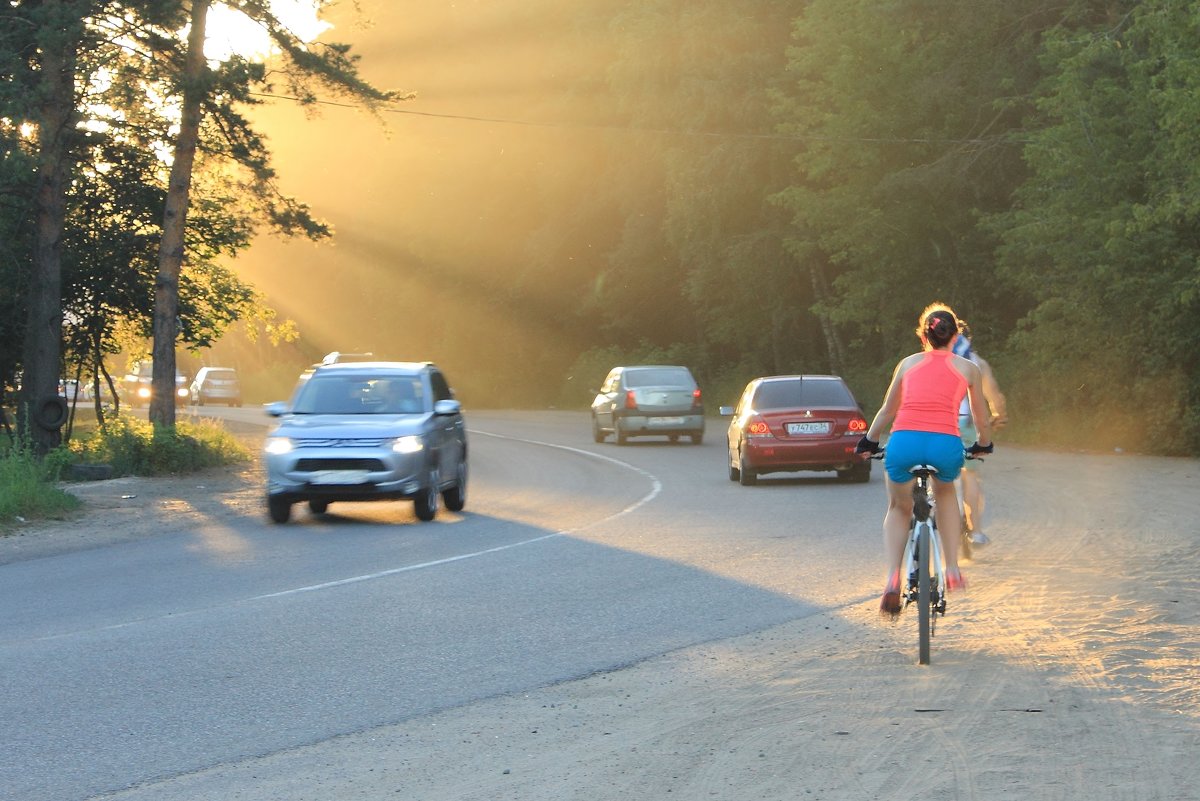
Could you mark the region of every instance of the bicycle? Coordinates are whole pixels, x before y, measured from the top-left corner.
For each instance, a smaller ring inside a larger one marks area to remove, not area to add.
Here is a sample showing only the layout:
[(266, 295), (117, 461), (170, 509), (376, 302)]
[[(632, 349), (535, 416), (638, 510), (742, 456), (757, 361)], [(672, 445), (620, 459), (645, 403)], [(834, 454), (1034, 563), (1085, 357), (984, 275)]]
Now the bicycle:
[[(917, 464), (909, 470), (915, 479), (913, 487), (913, 512), (910, 520), (909, 533), (901, 563), (902, 577), (901, 594), (903, 601), (902, 610), (915, 602), (918, 612), (918, 663), (925, 666), (930, 663), (931, 640), (935, 633), (937, 618), (946, 614), (946, 569), (937, 528), (931, 479), (938, 469), (928, 464)], [(884, 454), (882, 449), (873, 458), (882, 459)], [(966, 453), (964, 458), (979, 458)], [(902, 583), (906, 575), (908, 584)]]

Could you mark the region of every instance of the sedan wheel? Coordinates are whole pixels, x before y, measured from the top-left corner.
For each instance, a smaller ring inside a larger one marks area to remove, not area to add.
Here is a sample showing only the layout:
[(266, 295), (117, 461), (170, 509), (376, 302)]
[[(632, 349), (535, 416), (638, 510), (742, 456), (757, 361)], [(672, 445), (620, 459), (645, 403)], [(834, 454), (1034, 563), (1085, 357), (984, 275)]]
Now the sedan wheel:
[(739, 481), (740, 477), (740, 468), (734, 464), (732, 454), (728, 454), (727, 457), (728, 477), (730, 481)]
[(628, 436), (623, 429), (621, 421), (619, 418), (614, 418), (614, 432), (617, 445), (626, 445), (628, 438)]
[(319, 515), (325, 514), (329, 506), (329, 502), (324, 500), (309, 500), (308, 503), (309, 510), (314, 514)]
[(744, 452), (739, 451), (739, 481), (742, 486), (751, 486), (757, 484), (757, 476), (755, 472), (746, 465)]
[(606, 439), (606, 434), (600, 427), (596, 417), (593, 413), (592, 418), (592, 430), (594, 442), (601, 443)]

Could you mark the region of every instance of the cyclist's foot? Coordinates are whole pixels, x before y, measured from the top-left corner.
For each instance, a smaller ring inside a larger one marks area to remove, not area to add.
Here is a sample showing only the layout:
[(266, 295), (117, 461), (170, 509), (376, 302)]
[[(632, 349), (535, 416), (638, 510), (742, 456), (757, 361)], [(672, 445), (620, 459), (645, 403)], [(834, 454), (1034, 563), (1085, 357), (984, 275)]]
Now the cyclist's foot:
[(953, 592), (967, 589), (967, 581), (965, 577), (959, 569), (948, 569), (946, 575), (946, 587), (948, 592)]
[(899, 616), (901, 608), (900, 587), (900, 572), (897, 568), (890, 576), (880, 603), (880, 615), (894, 620)]
[(889, 589), (883, 594), (880, 605), (880, 616), (894, 621), (898, 618), (901, 610), (901, 602), (899, 589)]
[(990, 543), (990, 539), (982, 530), (976, 530), (968, 533), (972, 546), (981, 547), (988, 545)]

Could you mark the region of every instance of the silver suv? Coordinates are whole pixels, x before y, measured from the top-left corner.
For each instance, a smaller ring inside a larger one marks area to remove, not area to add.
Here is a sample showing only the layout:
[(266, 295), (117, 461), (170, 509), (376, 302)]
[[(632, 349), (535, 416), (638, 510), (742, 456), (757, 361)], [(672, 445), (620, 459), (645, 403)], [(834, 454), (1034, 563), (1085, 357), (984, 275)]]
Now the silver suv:
[(693, 444), (702, 444), (705, 427), (705, 415), (701, 392), (688, 367), (673, 365), (636, 365), (615, 367), (611, 370), (591, 405), (593, 441), (601, 443), (612, 433), (618, 445), (624, 445), (628, 438), (638, 436), (667, 436), (673, 443), (682, 435), (689, 436)]
[(447, 509), (460, 512), (465, 506), (467, 483), (467, 433), (460, 406), (442, 372), (433, 363), (383, 362), (319, 364), (303, 377), (290, 403), (269, 403), (266, 411), (280, 422), (267, 436), (264, 447), (267, 478), (267, 505), (270, 519), (279, 524), (289, 520), (293, 503), (306, 502), (313, 514), (324, 514), (331, 502), (412, 499), (417, 518), (429, 522), (438, 514), (439, 494)]

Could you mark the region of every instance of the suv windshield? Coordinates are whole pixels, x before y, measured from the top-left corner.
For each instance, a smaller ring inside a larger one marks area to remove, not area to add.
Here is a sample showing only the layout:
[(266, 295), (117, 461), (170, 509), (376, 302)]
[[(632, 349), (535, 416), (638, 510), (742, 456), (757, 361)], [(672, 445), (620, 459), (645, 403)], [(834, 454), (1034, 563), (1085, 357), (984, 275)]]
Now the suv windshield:
[(625, 386), (629, 388), (660, 386), (674, 386), (692, 389), (695, 383), (690, 373), (686, 369), (674, 368), (648, 368), (646, 369), (626, 370), (624, 377)]
[(419, 414), (425, 411), (424, 393), (420, 377), (411, 375), (375, 377), (357, 376), (326, 376), (314, 375), (299, 391), (292, 412), (298, 414)]
[(805, 380), (797, 379), (784, 381), (769, 381), (761, 384), (755, 394), (753, 408), (757, 410), (803, 407), (853, 407), (857, 404), (843, 383), (835, 380), (813, 379)]

